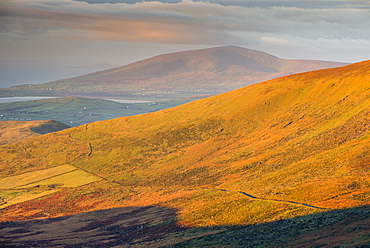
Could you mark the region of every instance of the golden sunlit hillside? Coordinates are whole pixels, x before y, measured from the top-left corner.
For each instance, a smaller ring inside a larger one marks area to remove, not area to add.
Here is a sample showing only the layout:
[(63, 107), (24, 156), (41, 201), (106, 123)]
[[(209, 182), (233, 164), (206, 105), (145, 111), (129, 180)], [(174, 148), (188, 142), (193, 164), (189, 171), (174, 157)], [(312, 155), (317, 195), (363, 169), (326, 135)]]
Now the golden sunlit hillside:
[[(0, 191), (3, 204), (0, 215), (2, 221), (15, 221), (57, 217), (110, 208), (159, 206), (177, 210), (176, 222), (179, 227), (225, 227), (258, 224), (333, 211), (360, 208), (370, 203), (370, 60), (347, 66), (298, 74), (275, 79), (158, 112), (91, 123), (0, 147)], [(8, 204), (15, 199), (14, 204)]]

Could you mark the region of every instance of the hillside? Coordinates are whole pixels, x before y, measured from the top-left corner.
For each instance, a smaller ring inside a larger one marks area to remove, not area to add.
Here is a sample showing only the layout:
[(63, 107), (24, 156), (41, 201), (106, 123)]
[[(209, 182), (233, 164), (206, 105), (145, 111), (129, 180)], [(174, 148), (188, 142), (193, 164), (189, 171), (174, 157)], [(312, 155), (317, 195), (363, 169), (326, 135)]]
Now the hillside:
[(70, 127), (57, 121), (49, 120), (43, 120), (41, 121), (0, 121), (0, 145), (2, 145), (33, 137), (40, 136), (38, 135), (59, 131)]
[[(370, 243), (368, 233), (369, 229), (370, 179), (370, 129), (370, 60), (348, 66), (293, 75), (275, 79), (154, 113), (96, 122), (0, 147), (0, 183), (3, 202), (0, 217), (2, 221), (15, 221), (49, 218), (44, 224), (62, 221), (85, 219), (79, 213), (90, 212), (91, 216), (106, 216), (110, 220), (99, 222), (91, 220), (84, 231), (96, 230), (105, 226), (125, 244), (133, 242), (123, 237), (132, 237), (140, 248), (140, 242), (159, 242), (163, 238), (184, 240), (187, 234), (195, 243), (183, 247), (214, 245), (213, 239), (232, 247), (254, 247), (241, 243), (247, 232), (249, 239), (258, 238), (253, 230), (266, 230), (276, 246), (292, 239), (296, 242), (330, 246), (352, 244), (361, 245)], [(341, 230), (341, 238), (331, 238), (330, 230)], [(134, 210), (126, 207), (139, 207), (137, 218), (126, 213)], [(92, 211), (115, 208), (119, 211), (111, 216), (108, 212)], [(157, 239), (147, 230), (163, 230)], [(141, 211), (148, 211), (162, 220), (154, 219)], [(57, 219), (51, 218), (66, 215), (76, 217)], [(175, 228), (196, 228), (191, 231)], [(149, 206), (166, 208), (162, 211)], [(139, 233), (145, 236), (134, 236)]]
[(0, 94), (4, 96), (11, 95), (59, 95), (118, 96), (130, 98), (162, 98), (169, 99), (207, 94), (213, 95), (239, 88), (243, 86), (286, 75), (319, 69), (343, 66), (343, 63), (306, 60), (286, 60), (261, 52), (239, 47), (228, 46), (214, 48), (180, 52), (161, 55), (124, 66), (63, 80), (56, 80), (46, 84), (15, 86), (10, 89), (1, 89)]
[(0, 120), (41, 120), (52, 119), (63, 123), (70, 126), (76, 126), (96, 121), (110, 119), (125, 116), (135, 115), (150, 112), (156, 111), (167, 108), (176, 106), (191, 101), (189, 100), (183, 99), (161, 102), (135, 103), (121, 103), (102, 99), (90, 98), (65, 97), (63, 98), (55, 98), (18, 102), (0, 103)]

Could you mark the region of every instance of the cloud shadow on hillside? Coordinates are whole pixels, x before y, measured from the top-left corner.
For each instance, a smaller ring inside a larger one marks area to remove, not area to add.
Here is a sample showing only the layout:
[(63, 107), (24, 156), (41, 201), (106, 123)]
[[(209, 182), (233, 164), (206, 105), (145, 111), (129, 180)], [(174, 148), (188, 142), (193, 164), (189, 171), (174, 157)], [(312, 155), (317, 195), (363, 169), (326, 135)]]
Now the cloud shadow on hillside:
[(156, 206), (148, 206), (144, 207), (129, 207), (115, 208), (84, 213), (68, 216), (37, 220), (0, 223), (0, 245), (7, 247), (19, 246), (24, 247), (108, 247), (116, 246), (127, 247), (270, 247), (285, 247), (289, 246), (302, 247), (313, 247), (342, 245), (352, 247), (366, 247), (370, 242), (370, 206), (328, 211), (310, 215), (256, 225), (234, 226), (194, 227), (182, 227), (176, 224), (177, 210), (166, 207)]

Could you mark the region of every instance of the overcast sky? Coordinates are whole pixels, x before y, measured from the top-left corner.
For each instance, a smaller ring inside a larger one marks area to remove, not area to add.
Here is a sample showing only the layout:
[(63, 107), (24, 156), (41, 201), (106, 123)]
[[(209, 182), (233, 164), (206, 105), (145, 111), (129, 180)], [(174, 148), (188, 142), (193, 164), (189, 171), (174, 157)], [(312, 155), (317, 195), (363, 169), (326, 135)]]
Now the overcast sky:
[[(42, 67), (53, 66), (63, 68), (90, 63), (101, 62), (122, 65), (163, 53), (225, 45), (235, 45), (266, 52), (281, 58), (315, 59), (345, 62), (355, 62), (370, 59), (370, 0), (355, 0), (351, 1), (333, 0), (316, 0), (312, 1), (290, 0), (285, 1), (265, 0), (212, 0), (208, 1), (192, 0), (143, 1), (129, 0), (15, 0), (0, 0), (0, 66), (10, 72), (19, 77), (22, 72), (26, 75), (30, 65), (42, 74)], [(5, 80), (12, 80), (10, 75), (0, 78), (0, 84), (6, 85)], [(54, 79), (58, 79), (58, 73), (49, 76)], [(36, 83), (30, 79), (27, 83)], [(19, 83), (16, 78), (13, 83)]]

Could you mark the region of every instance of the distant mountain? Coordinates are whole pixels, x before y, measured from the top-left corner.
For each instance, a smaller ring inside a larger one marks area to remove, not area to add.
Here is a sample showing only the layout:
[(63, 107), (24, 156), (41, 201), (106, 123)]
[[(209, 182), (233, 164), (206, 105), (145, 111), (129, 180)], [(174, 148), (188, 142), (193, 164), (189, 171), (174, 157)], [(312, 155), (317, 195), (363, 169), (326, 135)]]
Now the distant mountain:
[(187, 51), (161, 55), (124, 66), (68, 79), (53, 81), (49, 83), (37, 85), (15, 86), (9, 90), (3, 89), (0, 94), (26, 95), (34, 94), (53, 95), (57, 94), (78, 95), (102, 95), (106, 96), (115, 95), (140, 98), (144, 97), (148, 98), (155, 97), (170, 98), (187, 97), (205, 94), (216, 94), (239, 88), (243, 86), (286, 75), (319, 69), (343, 66), (343, 63), (306, 60), (291, 60), (281, 59), (263, 52), (232, 46), (226, 46), (207, 49)]
[(116, 67), (118, 66), (116, 65), (115, 65), (107, 63), (102, 62), (99, 62), (95, 63), (91, 63), (78, 66), (74, 66), (73, 68), (90, 69), (102, 70), (111, 68)]
[[(300, 247), (324, 246), (359, 246), (369, 244), (370, 164), (370, 60), (342, 67), (303, 73), (279, 78), (157, 112), (96, 122), (6, 145), (0, 147), (0, 180), (2, 203), (0, 213), (0, 221), (7, 222), (3, 226), (10, 244), (19, 245), (23, 243), (34, 246), (52, 243), (63, 247), (63, 237), (77, 237), (66, 240), (70, 246), (90, 246), (97, 242), (103, 246), (162, 247), (165, 239), (169, 246), (179, 243), (186, 243), (175, 247), (258, 247), (266, 237), (274, 247), (284, 247), (293, 244)], [(60, 227), (73, 222), (74, 229), (63, 230), (60, 235)], [(38, 218), (49, 218), (41, 221), (30, 221)], [(340, 230), (339, 236), (332, 230)], [(39, 230), (47, 230), (47, 235)]]
[(0, 121), (0, 145), (2, 145), (33, 137), (40, 136), (38, 135), (59, 131), (70, 127), (69, 126), (59, 122), (51, 120), (42, 120), (38, 121)]

